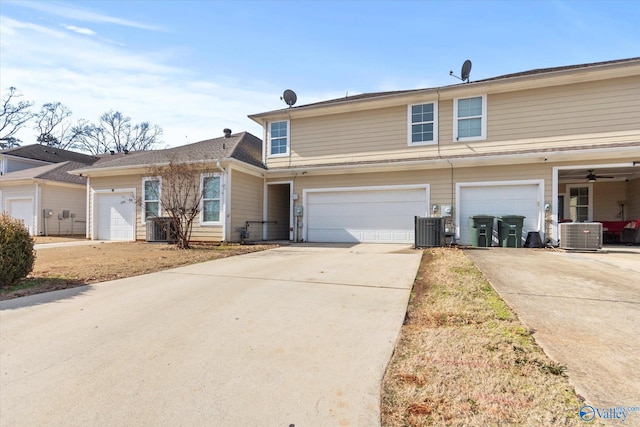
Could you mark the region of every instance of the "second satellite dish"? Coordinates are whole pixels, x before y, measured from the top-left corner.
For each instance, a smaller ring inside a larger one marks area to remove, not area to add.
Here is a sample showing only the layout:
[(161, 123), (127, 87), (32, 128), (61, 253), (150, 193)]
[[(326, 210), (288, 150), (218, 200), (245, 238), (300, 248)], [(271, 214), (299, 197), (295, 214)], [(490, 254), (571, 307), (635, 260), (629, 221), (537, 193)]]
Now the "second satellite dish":
[(461, 76), (459, 77), (454, 75), (452, 70), (451, 72), (450, 70), (450, 75), (468, 83), (469, 83), (469, 78), (472, 65), (471, 60), (467, 60), (463, 63), (461, 71)]
[(292, 107), (297, 101), (297, 96), (295, 92), (292, 90), (289, 89), (285, 90), (282, 97), (280, 98), (290, 107)]
[(463, 81), (467, 80), (467, 84), (469, 81), (469, 77), (472, 65), (471, 61), (467, 60), (463, 63), (461, 71), (461, 78)]

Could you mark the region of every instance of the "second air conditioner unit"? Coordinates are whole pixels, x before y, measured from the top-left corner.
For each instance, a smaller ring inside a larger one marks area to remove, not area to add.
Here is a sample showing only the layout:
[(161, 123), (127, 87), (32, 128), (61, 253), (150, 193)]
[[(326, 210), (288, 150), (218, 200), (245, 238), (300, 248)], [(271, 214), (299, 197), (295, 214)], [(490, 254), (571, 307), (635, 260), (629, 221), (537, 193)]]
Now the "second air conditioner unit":
[(587, 222), (583, 223), (560, 223), (560, 248), (574, 250), (598, 250), (602, 248), (602, 224), (594, 222)]

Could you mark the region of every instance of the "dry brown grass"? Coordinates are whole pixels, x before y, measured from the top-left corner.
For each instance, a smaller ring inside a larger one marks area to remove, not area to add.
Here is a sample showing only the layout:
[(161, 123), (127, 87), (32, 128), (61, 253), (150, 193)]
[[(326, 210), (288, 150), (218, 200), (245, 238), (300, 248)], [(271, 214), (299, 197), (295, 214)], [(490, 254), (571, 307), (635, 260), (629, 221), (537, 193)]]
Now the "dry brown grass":
[(99, 243), (81, 246), (70, 246), (41, 249), (36, 250), (36, 259), (33, 271), (28, 277), (17, 285), (7, 289), (0, 289), (0, 301), (33, 294), (79, 286), (159, 271), (180, 266), (263, 250), (274, 247), (276, 245), (194, 245), (193, 249), (181, 250), (172, 245), (152, 244), (140, 242), (127, 242), (125, 243)]
[(514, 314), (498, 296), (483, 276), (461, 250), (446, 248), (425, 250), (422, 263), (415, 282), (405, 324), (383, 382), (382, 401), (382, 426), (484, 426), (507, 425), (529, 426), (556, 425), (579, 426), (583, 424), (578, 415), (581, 403), (563, 372), (563, 368), (550, 360), (535, 342), (530, 331), (525, 329)]

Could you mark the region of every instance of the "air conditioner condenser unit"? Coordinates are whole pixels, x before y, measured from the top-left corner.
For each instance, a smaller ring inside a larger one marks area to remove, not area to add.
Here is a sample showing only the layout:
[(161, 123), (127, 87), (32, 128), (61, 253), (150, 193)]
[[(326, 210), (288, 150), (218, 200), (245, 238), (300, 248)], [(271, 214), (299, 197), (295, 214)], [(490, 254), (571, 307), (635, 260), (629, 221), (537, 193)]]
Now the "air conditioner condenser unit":
[(594, 222), (587, 222), (583, 223), (560, 223), (560, 248), (572, 250), (591, 250), (596, 251), (602, 248), (602, 224)]

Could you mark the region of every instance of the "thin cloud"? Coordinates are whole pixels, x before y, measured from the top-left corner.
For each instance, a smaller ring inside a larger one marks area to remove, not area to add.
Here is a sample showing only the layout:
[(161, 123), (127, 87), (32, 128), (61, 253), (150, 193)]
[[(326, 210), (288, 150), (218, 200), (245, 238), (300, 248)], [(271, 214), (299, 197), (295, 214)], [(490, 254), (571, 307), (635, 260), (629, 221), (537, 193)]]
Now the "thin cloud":
[(154, 25), (125, 19), (81, 9), (75, 6), (54, 2), (32, 2), (26, 1), (11, 3), (14, 5), (25, 7), (49, 14), (79, 21), (117, 25), (153, 31), (165, 31), (161, 28)]
[(64, 25), (62, 26), (68, 30), (75, 32), (79, 34), (93, 36), (97, 34), (96, 32), (92, 30), (87, 28), (79, 27), (72, 25)]

